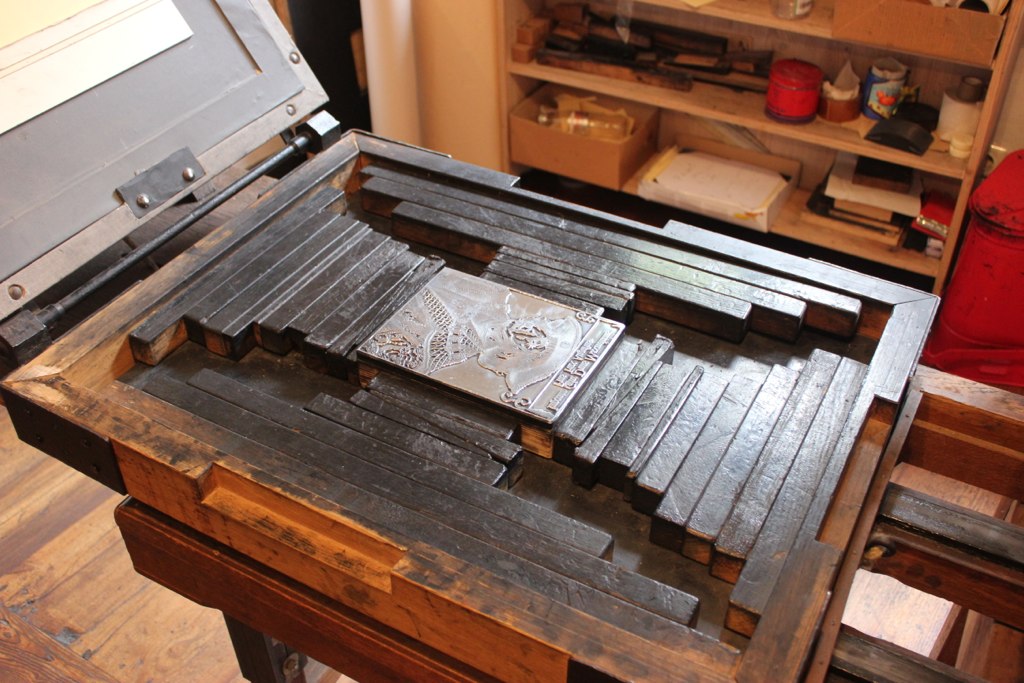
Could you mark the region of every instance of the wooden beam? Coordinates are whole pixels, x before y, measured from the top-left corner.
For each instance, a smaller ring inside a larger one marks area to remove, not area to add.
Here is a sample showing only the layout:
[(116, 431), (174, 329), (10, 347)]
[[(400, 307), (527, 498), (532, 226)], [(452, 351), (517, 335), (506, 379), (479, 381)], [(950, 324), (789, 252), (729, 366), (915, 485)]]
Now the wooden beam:
[[(601, 241), (630, 251), (660, 258), (675, 264), (734, 281), (732, 291), (742, 292), (736, 283), (744, 283), (755, 300), (767, 302), (772, 299), (763, 289), (803, 301), (806, 305), (806, 322), (809, 326), (843, 337), (849, 337), (855, 334), (862, 306), (857, 299), (798, 281), (730, 263), (682, 248), (670, 240), (666, 241), (660, 230), (605, 215), (598, 212), (530, 193), (517, 196), (513, 191), (499, 196), (492, 192), (472, 191), (461, 187), (457, 178), (439, 180), (375, 165), (363, 169), (362, 175), (387, 179), (397, 183), (421, 186), (436, 194), (487, 207), (506, 215), (508, 221), (523, 219), (582, 236), (598, 236)], [(592, 271), (578, 268), (577, 273), (587, 278), (594, 276)]]
[(986, 555), (995, 560), (1024, 569), (1024, 529), (1001, 520), (900, 485), (891, 483), (888, 487), (879, 512), (880, 517), (895, 524), (914, 529), (967, 551)]
[(1019, 500), (1024, 499), (1024, 397), (1003, 390), (922, 366), (911, 380), (923, 395), (919, 416), (912, 429), (901, 457), (904, 462)]
[(418, 642), (324, 596), (276, 572), (270, 572), (249, 558), (194, 531), (132, 499), (127, 499), (114, 514), (137, 571), (196, 602), (221, 610), (257, 629), (285, 642), (302, 643), (306, 654), (362, 680), (432, 680), (467, 683), (478, 680), (482, 674)]
[(951, 426), (940, 425), (921, 420), (914, 423), (901, 456), (903, 462), (1019, 500), (1024, 498), (1024, 451), (1003, 446), (962, 433), (955, 424)]
[(829, 601), (836, 570), (843, 554), (835, 548), (804, 537), (791, 551), (770, 603), (743, 656), (735, 678), (741, 683), (771, 681), (795, 681), (801, 678), (810, 658), (822, 617)]
[(1024, 396), (937, 370), (926, 366), (920, 366), (910, 381), (924, 393), (918, 418), (932, 423), (953, 426), (960, 432), (1001, 445), (1019, 450), (1024, 449)]
[(991, 616), (1018, 629), (1024, 628), (1024, 603), (1019, 599), (1024, 593), (1024, 574), (1019, 563), (1004, 564), (1000, 559), (983, 556), (979, 553), (964, 550), (927, 536), (921, 530), (900, 528), (885, 521), (875, 525), (865, 556), (865, 568), (893, 577), (905, 584)]
[(841, 680), (869, 683), (880, 681), (915, 683), (981, 683), (981, 679), (962, 672), (950, 666), (908, 650), (844, 627), (838, 638), (831, 665), (831, 672)]

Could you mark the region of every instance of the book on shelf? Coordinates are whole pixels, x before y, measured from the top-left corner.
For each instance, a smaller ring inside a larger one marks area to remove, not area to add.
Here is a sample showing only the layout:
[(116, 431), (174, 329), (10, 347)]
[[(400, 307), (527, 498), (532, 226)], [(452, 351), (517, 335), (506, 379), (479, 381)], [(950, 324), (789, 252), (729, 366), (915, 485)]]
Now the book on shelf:
[(819, 186), (811, 194), (808, 200), (806, 209), (800, 217), (806, 222), (885, 244), (889, 246), (900, 246), (907, 226), (911, 220), (910, 217), (890, 212), (890, 220), (882, 220), (847, 210), (836, 205), (836, 200), (826, 195), (823, 186)]
[(913, 170), (908, 167), (877, 159), (861, 156), (856, 161), (852, 181), (858, 185), (903, 193), (909, 192), (913, 183)]
[(834, 209), (859, 216), (865, 218), (888, 223), (892, 222), (894, 213), (890, 210), (869, 204), (843, 199), (833, 199), (833, 205)]
[(921, 210), (922, 181), (919, 172), (910, 168), (911, 176), (909, 188), (905, 191), (898, 191), (859, 184), (854, 180), (858, 158), (854, 153), (839, 152), (825, 183), (824, 194), (834, 200), (838, 199), (875, 207), (903, 216), (918, 216)]
[(918, 231), (923, 233), (931, 239), (942, 241), (946, 239), (955, 208), (955, 201), (953, 197), (945, 193), (936, 191), (930, 191), (925, 193), (922, 203), (921, 211), (911, 223), (911, 227)]

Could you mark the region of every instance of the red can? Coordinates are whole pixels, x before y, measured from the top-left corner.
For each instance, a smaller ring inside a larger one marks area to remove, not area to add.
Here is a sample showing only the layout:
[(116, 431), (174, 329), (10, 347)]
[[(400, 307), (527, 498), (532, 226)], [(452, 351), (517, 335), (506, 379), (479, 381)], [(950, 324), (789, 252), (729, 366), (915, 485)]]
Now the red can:
[(815, 118), (818, 106), (823, 73), (819, 67), (804, 61), (793, 59), (775, 61), (770, 70), (765, 111), (770, 118), (789, 123), (802, 123), (811, 121)]
[(970, 199), (971, 219), (958, 255), (954, 272), (944, 295), (938, 318), (924, 351), (923, 360), (929, 365), (981, 382), (1024, 386), (1024, 195), (1020, 190), (1024, 182), (1024, 150), (1009, 155), (973, 192)]

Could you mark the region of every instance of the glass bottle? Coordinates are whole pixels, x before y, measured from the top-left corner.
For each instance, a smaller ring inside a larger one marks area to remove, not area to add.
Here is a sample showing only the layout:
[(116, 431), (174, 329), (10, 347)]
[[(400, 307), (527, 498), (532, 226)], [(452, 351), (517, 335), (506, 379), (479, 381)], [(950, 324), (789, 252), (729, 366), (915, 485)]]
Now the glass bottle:
[(578, 110), (559, 110), (552, 107), (541, 107), (537, 120), (541, 125), (553, 127), (566, 132), (590, 137), (610, 139), (622, 139), (628, 136), (628, 120), (626, 116)]
[(813, 0), (770, 0), (773, 13), (776, 17), (787, 19), (797, 19), (805, 17), (810, 13), (813, 6)]

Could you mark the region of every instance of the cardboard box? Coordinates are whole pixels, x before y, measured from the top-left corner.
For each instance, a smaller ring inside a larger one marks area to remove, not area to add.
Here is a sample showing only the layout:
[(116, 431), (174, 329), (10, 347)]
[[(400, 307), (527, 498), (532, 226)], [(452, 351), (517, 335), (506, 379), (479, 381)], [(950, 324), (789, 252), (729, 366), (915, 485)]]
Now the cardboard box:
[(539, 124), (537, 118), (541, 105), (552, 105), (556, 94), (563, 92), (586, 96), (592, 93), (547, 84), (517, 105), (509, 115), (510, 161), (619, 191), (625, 183), (655, 151), (658, 125), (658, 108), (596, 94), (597, 104), (614, 109), (623, 108), (635, 121), (633, 134), (621, 141), (598, 139), (570, 133)]
[[(798, 184), (801, 166), (799, 161), (736, 147), (699, 137), (679, 136), (676, 141), (677, 145), (664, 151), (648, 165), (638, 187), (638, 195), (648, 199), (763, 232), (767, 232)], [(658, 182), (675, 157), (688, 152), (700, 152), (705, 166), (695, 178), (696, 182), (691, 185), (671, 186)], [(758, 183), (746, 180), (731, 188), (725, 179), (738, 179), (744, 172), (743, 166), (771, 171), (782, 178), (776, 183), (764, 183), (758, 190)]]
[(835, 39), (855, 41), (895, 50), (933, 56), (986, 67), (990, 67), (1004, 24), (1004, 16), (936, 6), (903, 0), (835, 0), (832, 34)]

